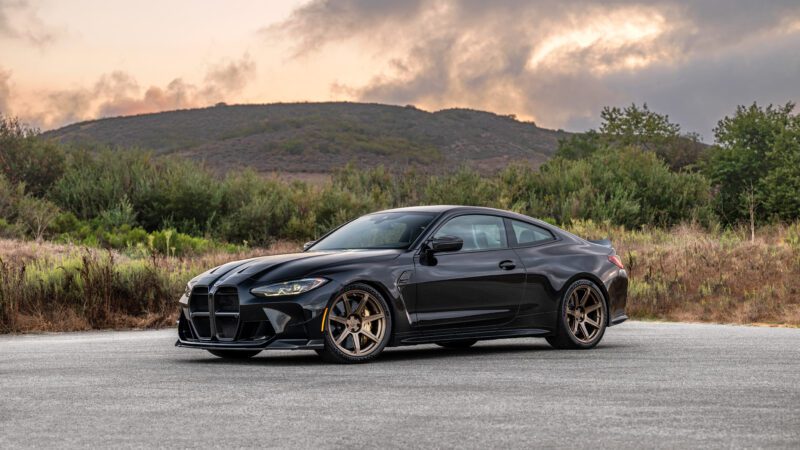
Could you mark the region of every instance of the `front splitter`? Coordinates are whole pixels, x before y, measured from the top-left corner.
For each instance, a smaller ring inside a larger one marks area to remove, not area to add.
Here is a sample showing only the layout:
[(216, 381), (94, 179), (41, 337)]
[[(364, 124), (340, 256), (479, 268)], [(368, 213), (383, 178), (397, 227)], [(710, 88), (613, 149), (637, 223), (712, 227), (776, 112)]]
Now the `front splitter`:
[(324, 344), (321, 339), (306, 340), (308, 339), (277, 339), (258, 342), (230, 342), (208, 341), (191, 341), (178, 339), (175, 344), (176, 347), (192, 348), (210, 350), (240, 350), (244, 351), (259, 350), (309, 350), (324, 349)]

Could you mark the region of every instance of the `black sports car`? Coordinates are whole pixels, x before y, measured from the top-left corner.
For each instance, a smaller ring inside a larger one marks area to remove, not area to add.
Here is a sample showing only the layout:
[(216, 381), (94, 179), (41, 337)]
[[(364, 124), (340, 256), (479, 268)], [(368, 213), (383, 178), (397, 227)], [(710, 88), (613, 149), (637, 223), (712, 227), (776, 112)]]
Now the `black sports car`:
[(266, 349), (312, 349), (331, 362), (363, 362), (375, 358), (385, 347), (429, 343), (454, 348), (467, 348), (479, 340), (520, 337), (545, 337), (553, 347), (565, 349), (593, 348), (602, 338), (606, 327), (626, 321), (627, 274), (609, 241), (588, 241), (551, 225), (520, 214), (489, 208), (454, 206), (425, 206), (388, 210), (362, 216), (305, 245), (303, 253), (269, 256), (228, 263), (210, 270), (190, 280), (181, 299), (178, 346), (205, 349), (222, 358), (249, 358)]

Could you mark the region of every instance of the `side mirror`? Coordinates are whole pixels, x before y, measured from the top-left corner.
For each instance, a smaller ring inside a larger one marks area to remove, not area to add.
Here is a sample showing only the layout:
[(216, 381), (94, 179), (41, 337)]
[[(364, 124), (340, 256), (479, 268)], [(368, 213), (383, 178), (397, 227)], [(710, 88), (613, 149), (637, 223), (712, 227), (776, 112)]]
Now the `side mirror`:
[(309, 248), (317, 242), (315, 241), (307, 241), (303, 246), (303, 251), (307, 250)]
[(441, 236), (441, 237), (430, 239), (427, 244), (431, 253), (446, 252), (453, 252), (461, 250), (463, 246), (463, 239), (456, 236)]

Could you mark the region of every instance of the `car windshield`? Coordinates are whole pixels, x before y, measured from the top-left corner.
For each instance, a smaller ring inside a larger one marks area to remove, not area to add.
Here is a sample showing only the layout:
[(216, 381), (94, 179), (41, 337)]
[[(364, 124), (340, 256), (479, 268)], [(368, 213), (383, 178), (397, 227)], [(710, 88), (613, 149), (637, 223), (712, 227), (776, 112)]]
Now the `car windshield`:
[(390, 212), (363, 216), (344, 225), (316, 243), (310, 248), (312, 251), (354, 249), (391, 249), (408, 248), (428, 226), (436, 215), (431, 213), (411, 212)]

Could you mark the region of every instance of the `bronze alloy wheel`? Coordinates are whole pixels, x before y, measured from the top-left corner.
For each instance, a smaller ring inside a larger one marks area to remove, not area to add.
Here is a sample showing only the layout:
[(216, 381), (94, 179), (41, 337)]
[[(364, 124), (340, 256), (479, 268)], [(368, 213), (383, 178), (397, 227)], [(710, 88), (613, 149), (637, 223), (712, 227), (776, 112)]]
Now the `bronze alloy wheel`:
[(381, 302), (376, 298), (374, 294), (362, 289), (351, 289), (342, 293), (333, 301), (329, 309), (326, 327), (330, 340), (339, 352), (352, 357), (366, 357), (383, 348), (384, 337), (387, 331), (387, 314)]
[(554, 347), (560, 349), (587, 349), (596, 346), (602, 338), (607, 324), (607, 308), (604, 295), (597, 285), (589, 280), (581, 279), (572, 283), (563, 295), (560, 305), (561, 310), (558, 323), (553, 335), (546, 337), (547, 341)]
[(568, 299), (565, 309), (567, 327), (574, 338), (581, 343), (586, 344), (590, 344), (598, 335), (602, 331), (605, 320), (605, 305), (604, 301), (597, 291), (590, 285), (581, 285), (574, 289)]

